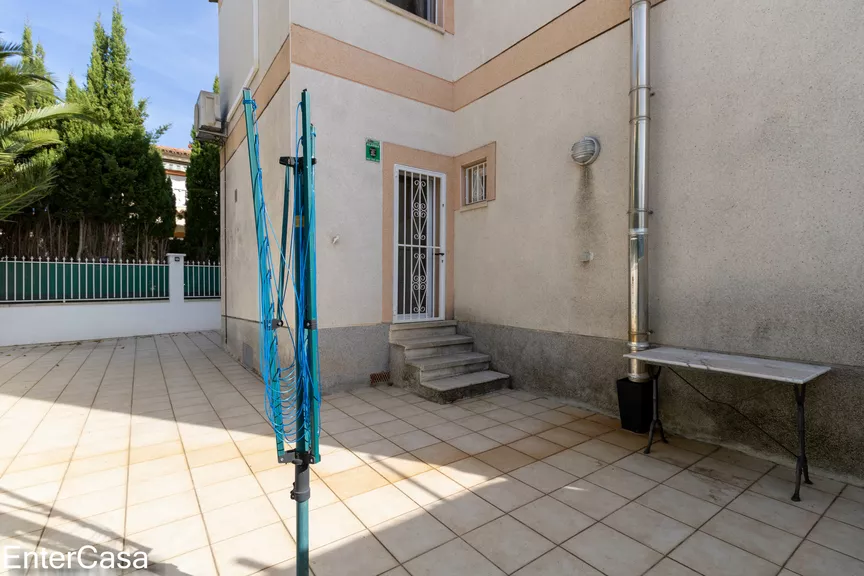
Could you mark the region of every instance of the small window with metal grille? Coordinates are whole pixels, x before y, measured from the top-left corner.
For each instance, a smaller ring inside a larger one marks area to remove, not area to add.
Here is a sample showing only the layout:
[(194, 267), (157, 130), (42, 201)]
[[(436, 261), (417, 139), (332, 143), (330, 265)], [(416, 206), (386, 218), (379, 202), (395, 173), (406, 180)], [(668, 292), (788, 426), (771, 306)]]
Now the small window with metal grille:
[(434, 24), (438, 24), (438, 0), (385, 0), (390, 4), (394, 5), (408, 12), (426, 20)]
[(463, 201), (464, 205), (470, 205), (487, 201), (486, 188), (486, 173), (487, 163), (485, 159), (469, 166), (463, 167), (464, 197)]

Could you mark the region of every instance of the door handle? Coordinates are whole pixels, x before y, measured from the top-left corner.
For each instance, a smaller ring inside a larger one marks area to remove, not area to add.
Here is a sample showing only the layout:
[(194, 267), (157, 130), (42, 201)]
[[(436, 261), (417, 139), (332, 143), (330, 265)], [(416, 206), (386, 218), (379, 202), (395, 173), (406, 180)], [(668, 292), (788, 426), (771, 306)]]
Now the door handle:
[(444, 256), (445, 254), (445, 252), (441, 251), (437, 251), (433, 254), (436, 256)]

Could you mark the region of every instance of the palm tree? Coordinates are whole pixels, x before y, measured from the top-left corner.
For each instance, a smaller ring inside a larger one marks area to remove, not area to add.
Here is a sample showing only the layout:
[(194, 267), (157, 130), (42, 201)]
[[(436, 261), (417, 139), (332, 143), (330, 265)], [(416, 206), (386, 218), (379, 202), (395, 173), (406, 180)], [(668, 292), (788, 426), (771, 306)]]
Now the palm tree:
[[(27, 73), (22, 68), (21, 64), (11, 64), (6, 61), (13, 57), (22, 55), (21, 45), (0, 41), (0, 222), (47, 195), (51, 190), (56, 174), (50, 150), (62, 143), (57, 130), (52, 127), (56, 121), (66, 119), (90, 119), (79, 105), (60, 103), (54, 92), (55, 85), (50, 77)], [(26, 103), (41, 99), (55, 104), (33, 109)]]

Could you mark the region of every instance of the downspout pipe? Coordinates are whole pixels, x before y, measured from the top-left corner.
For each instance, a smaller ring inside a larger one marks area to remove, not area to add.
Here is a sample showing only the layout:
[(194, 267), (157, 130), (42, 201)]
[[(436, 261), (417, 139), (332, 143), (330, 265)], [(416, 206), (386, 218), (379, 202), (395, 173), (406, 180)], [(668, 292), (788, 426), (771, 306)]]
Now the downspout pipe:
[[(650, 0), (631, 0), (630, 12), (631, 32), (630, 146), (630, 181), (628, 217), (629, 223), (629, 314), (628, 347), (630, 352), (637, 352), (649, 348), (648, 307), (648, 269), (647, 246), (648, 220), (648, 175), (650, 106), (649, 49), (649, 22)], [(635, 382), (645, 382), (651, 379), (644, 361), (629, 359), (628, 380)]]

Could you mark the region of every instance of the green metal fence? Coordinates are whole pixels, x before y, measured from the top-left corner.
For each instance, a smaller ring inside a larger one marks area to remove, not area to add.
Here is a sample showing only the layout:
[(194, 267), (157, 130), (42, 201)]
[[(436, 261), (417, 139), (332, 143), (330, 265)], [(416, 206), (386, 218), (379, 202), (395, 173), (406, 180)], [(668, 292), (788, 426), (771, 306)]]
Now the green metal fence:
[(169, 298), (169, 265), (165, 264), (126, 261), (64, 260), (3, 258), (0, 262), (0, 303), (15, 303), (130, 300), (156, 300)]
[(219, 263), (203, 262), (187, 262), (184, 267), (184, 298), (188, 299), (193, 298), (219, 298), (221, 293), (221, 268)]

